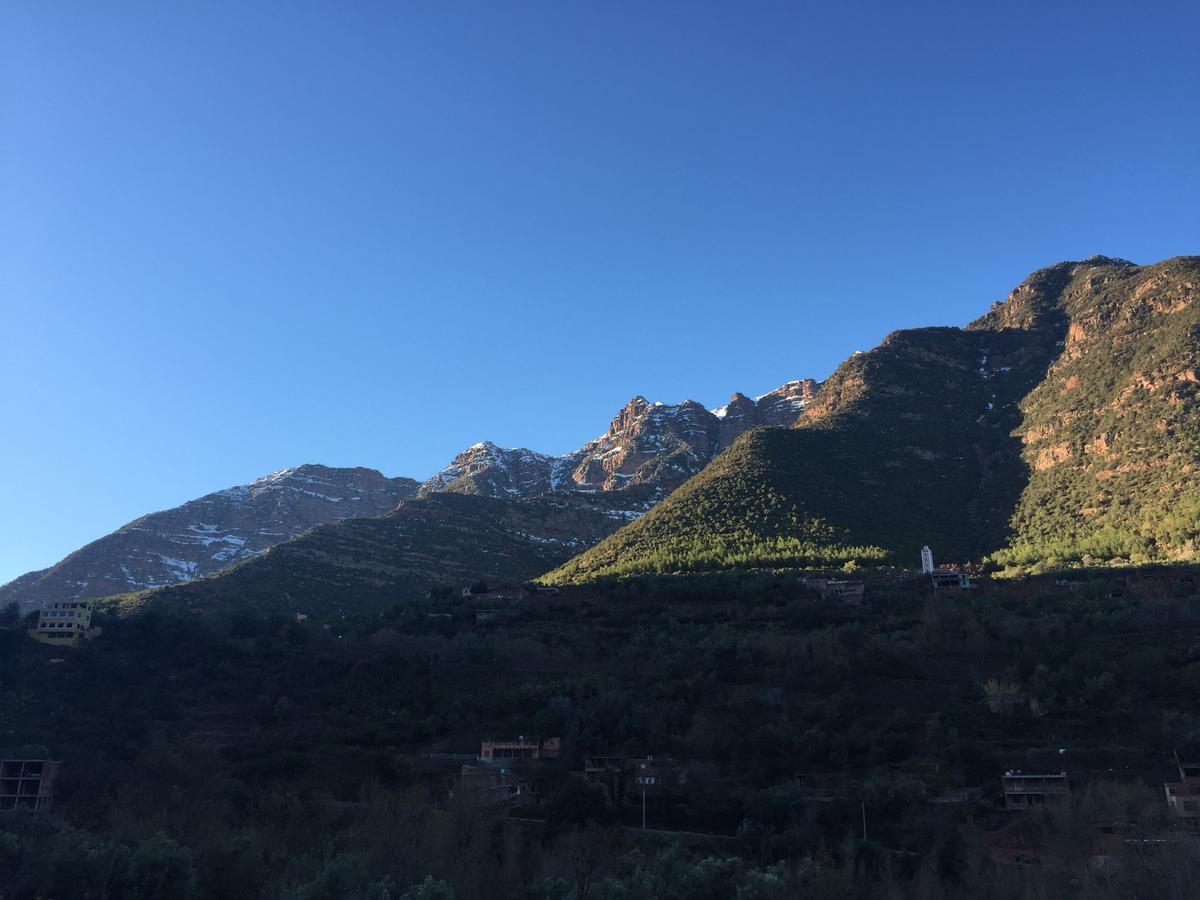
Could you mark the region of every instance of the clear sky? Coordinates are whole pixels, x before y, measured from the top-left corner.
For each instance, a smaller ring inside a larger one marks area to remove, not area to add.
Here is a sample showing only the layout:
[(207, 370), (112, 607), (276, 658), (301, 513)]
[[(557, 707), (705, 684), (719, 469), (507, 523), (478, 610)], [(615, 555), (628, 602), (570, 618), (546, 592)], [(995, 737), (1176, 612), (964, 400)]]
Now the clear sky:
[(736, 389), (756, 395), (798, 376), (824, 377), (845, 357), (903, 326), (966, 323), (1041, 265), (1101, 253), (1147, 262), (1200, 249), (1200, 4), (1178, 3), (516, 2), (10, 2), (0, 8), (0, 582), (55, 560), (136, 516), (303, 461), (373, 467), (422, 479), (477, 439), (561, 453), (600, 433), (628, 396), (719, 405)]

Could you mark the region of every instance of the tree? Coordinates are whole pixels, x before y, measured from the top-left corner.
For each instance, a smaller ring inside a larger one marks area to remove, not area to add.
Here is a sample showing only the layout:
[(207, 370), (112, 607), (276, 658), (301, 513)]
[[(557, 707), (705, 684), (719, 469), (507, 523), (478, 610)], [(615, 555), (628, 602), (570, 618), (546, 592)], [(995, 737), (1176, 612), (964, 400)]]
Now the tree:
[(20, 617), (20, 609), (19, 605), (16, 601), (12, 601), (0, 610), (0, 626), (12, 626), (18, 624)]
[(191, 851), (181, 847), (174, 841), (159, 833), (141, 843), (131, 856), (126, 875), (126, 886), (128, 891), (124, 896), (158, 900), (182, 900), (195, 896), (196, 886)]
[(1006, 718), (1010, 717), (1023, 700), (1022, 692), (1019, 686), (1007, 680), (994, 678), (990, 678), (981, 685), (985, 702), (991, 712)]
[(617, 817), (616, 812), (610, 804), (603, 788), (586, 782), (578, 778), (569, 778), (564, 783), (549, 805), (547, 812), (547, 821), (556, 826), (573, 825), (579, 826), (591, 823), (606, 824), (615, 823)]

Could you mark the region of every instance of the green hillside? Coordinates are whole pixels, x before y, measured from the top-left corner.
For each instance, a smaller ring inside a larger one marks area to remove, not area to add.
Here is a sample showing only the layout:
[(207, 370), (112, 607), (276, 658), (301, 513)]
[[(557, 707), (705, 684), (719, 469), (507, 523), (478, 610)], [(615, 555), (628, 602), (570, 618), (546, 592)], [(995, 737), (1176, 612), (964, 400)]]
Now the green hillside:
[(522, 582), (560, 563), (613, 531), (623, 521), (606, 498), (550, 497), (513, 501), (447, 492), (404, 502), (386, 516), (345, 520), (317, 528), (258, 557), (211, 578), (165, 588), (148, 595), (152, 601), (201, 610), (248, 607), (260, 612), (302, 612), (329, 618), (367, 613), (426, 596), (432, 584), (461, 585), (480, 578), (497, 582)]
[(871, 352), (853, 355), (830, 377), (794, 430), (751, 432), (649, 514), (547, 576), (551, 582), (751, 566), (827, 566), (847, 563), (915, 565), (922, 544), (933, 546), (939, 560), (972, 561), (994, 553), (997, 563), (1040, 566), (1131, 557), (1141, 560), (1192, 558), (1200, 491), (1193, 469), (1200, 432), (1196, 427), (1197, 348), (1196, 287), (1200, 280), (1200, 258), (1181, 258), (1146, 267), (1099, 257), (1040, 270), (969, 328), (929, 328), (895, 332)]
[(1009, 548), (995, 555), (999, 563), (1052, 567), (1066, 562), (1194, 560), (1200, 531), (1200, 480), (1195, 466), (1200, 459), (1200, 309), (1195, 302), (1200, 281), (1200, 257), (1185, 257), (1148, 267), (1118, 266), (1076, 274), (1058, 302), (1069, 321), (1064, 347), (1045, 377), (1021, 402), (1022, 421), (1018, 430), (1028, 479), (1012, 517), (1014, 537)]

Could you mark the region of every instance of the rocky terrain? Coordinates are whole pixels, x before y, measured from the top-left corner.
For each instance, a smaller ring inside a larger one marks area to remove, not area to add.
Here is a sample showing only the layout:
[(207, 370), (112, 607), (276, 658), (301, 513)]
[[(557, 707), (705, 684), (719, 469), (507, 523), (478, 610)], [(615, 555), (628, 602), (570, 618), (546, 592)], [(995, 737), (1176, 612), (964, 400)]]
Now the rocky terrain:
[(373, 469), (303, 465), (274, 473), (247, 484), (209, 494), (172, 509), (149, 514), (78, 550), (48, 569), (26, 574), (0, 588), (0, 607), (16, 600), (24, 610), (39, 607), (44, 601), (103, 596), (163, 586), (206, 576), (257, 555), (320, 524), (348, 518), (380, 515), (417, 492), (417, 482), (404, 478), (388, 478)]
[(481, 579), (497, 584), (519, 584), (557, 566), (604, 538), (629, 520), (630, 514), (612, 496), (563, 493), (518, 500), (448, 492), (403, 501), (385, 516), (345, 520), (321, 526), (219, 575), (156, 591), (147, 599), (202, 610), (248, 608), (260, 612), (302, 613), (327, 624), (348, 616), (385, 610), (396, 604), (426, 597), (434, 586), (449, 586), (456, 592), (465, 584)]
[[(445, 492), (521, 501), (547, 494), (613, 494), (612, 499), (594, 502), (600, 525), (586, 524), (564, 547), (577, 553), (622, 523), (634, 520), (701, 468), (745, 430), (759, 425), (792, 425), (816, 392), (815, 381), (793, 381), (754, 400), (736, 393), (727, 406), (711, 411), (692, 401), (670, 406), (635, 397), (617, 414), (606, 433), (570, 454), (555, 458), (523, 449), (503, 450), (486, 441), (470, 448), (423, 485), (406, 478), (386, 478), (372, 469), (331, 469), (313, 464), (285, 470), (244, 485), (210, 494), (173, 509), (145, 516), (80, 549), (49, 569), (28, 573), (0, 588), (0, 606), (15, 600), (27, 611), (47, 600), (107, 596), (192, 581), (254, 557), (317, 526), (345, 519), (372, 518), (391, 511), (401, 500)], [(494, 570), (530, 577), (540, 572), (518, 566)], [(566, 551), (543, 559), (559, 563), (573, 554)]]
[(787, 427), (795, 423), (815, 394), (818, 386), (812, 379), (793, 381), (755, 399), (736, 392), (727, 405), (711, 411), (691, 400), (675, 405), (650, 402), (640, 396), (634, 397), (617, 413), (606, 432), (577, 450), (561, 456), (543, 455), (527, 449), (502, 449), (489, 442), (478, 443), (457, 456), (451, 464), (422, 485), (421, 495), (444, 491), (479, 494), (492, 497), (526, 497), (565, 491), (603, 492), (650, 488), (659, 499), (701, 470), (708, 462), (748, 429), (761, 426)]

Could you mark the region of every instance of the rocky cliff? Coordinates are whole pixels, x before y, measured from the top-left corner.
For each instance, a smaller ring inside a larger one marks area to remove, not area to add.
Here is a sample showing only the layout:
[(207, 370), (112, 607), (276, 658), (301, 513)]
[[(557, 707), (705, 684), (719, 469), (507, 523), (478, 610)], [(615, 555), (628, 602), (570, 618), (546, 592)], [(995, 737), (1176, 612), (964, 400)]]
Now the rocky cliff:
[(736, 392), (727, 405), (711, 411), (691, 400), (673, 406), (634, 397), (616, 414), (605, 433), (571, 453), (558, 456), (540, 454), (526, 449), (502, 449), (489, 442), (478, 443), (457, 456), (452, 463), (421, 486), (422, 495), (444, 491), (479, 494), (492, 497), (527, 497), (552, 492), (573, 491), (598, 492), (650, 489), (659, 499), (698, 472), (747, 429), (762, 426), (786, 427), (794, 424), (816, 393), (817, 383), (808, 379), (791, 382), (753, 400)]

